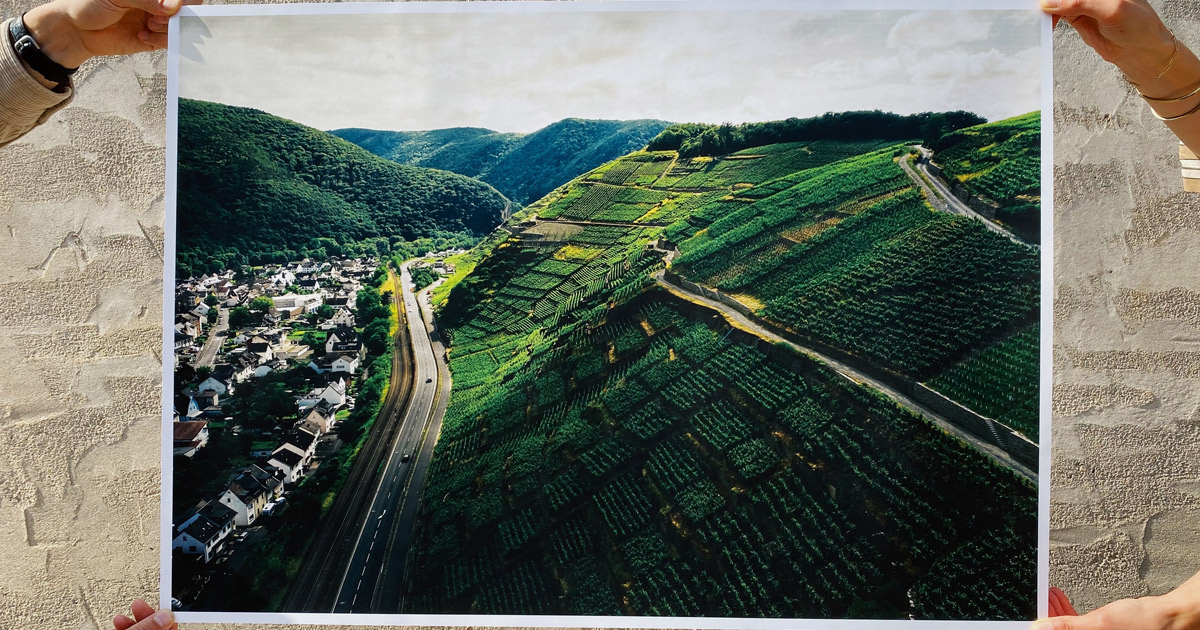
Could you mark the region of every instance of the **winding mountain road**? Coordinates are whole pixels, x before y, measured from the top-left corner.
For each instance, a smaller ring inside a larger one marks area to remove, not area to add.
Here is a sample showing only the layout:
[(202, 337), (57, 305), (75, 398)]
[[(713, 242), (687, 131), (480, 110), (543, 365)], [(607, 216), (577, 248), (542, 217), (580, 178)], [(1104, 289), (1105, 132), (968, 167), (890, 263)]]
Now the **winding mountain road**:
[(666, 280), (662, 270), (652, 275), (657, 283), (675, 296), (719, 312), (733, 325), (774, 343), (780, 343), (821, 362), (845, 378), (857, 384), (867, 384), (885, 394), (899, 405), (919, 414), (933, 422), (945, 431), (971, 445), (998, 463), (1036, 483), (1037, 472), (1018, 461), (1002, 449), (977, 437), (895, 388), (859, 370), (818, 351), (798, 344), (771, 331), (744, 314), (723, 303), (702, 295), (691, 292)]
[[(921, 189), (934, 207), (940, 210), (976, 219), (982, 222), (984, 226), (1018, 244), (1035, 249), (1039, 246), (1025, 241), (996, 222), (981, 215), (953, 194), (944, 181), (929, 172), (928, 164), (933, 152), (921, 145), (914, 145), (921, 153), (921, 159), (917, 161), (916, 166), (925, 177), (923, 178), (911, 169), (904, 156), (899, 159), (900, 166)], [(930, 189), (931, 185), (936, 191)]]

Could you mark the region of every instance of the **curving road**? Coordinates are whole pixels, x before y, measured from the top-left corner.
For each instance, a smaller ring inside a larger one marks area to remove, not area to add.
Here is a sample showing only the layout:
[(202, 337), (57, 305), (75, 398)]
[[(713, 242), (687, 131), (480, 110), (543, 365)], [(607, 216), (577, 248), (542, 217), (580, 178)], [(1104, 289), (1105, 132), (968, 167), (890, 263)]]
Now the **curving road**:
[(718, 311), (732, 324), (774, 343), (783, 343), (794, 350), (818, 360), (844, 377), (857, 384), (865, 383), (885, 394), (898, 404), (927, 418), (944, 430), (971, 445), (1000, 464), (1033, 481), (1037, 481), (1037, 472), (1018, 461), (1002, 449), (981, 439), (956, 425), (904, 393), (844, 363), (815, 350), (800, 345), (765, 328), (742, 313), (723, 303), (691, 292), (667, 281), (661, 270), (652, 275), (658, 284), (676, 296)]
[(401, 267), (400, 283), (414, 366), (413, 388), (395, 440), (383, 463), (382, 473), (369, 511), (360, 526), (347, 569), (340, 579), (340, 585), (332, 613), (382, 613), (398, 611), (401, 604), (410, 541), (421, 494), (444, 412), (450, 386), (448, 369), (440, 358), (445, 355), (433, 327), (427, 288), (419, 296), (415, 293), (410, 271), (411, 261)]
[[(940, 210), (973, 218), (980, 221), (989, 229), (1020, 245), (1036, 249), (1038, 246), (1025, 241), (994, 221), (984, 217), (954, 195), (944, 181), (930, 173), (928, 169), (928, 161), (934, 152), (920, 145), (914, 145), (921, 153), (921, 160), (917, 160), (917, 167), (925, 177), (924, 179), (910, 169), (906, 157), (901, 157), (899, 161), (900, 166), (922, 190), (933, 205)], [(936, 195), (930, 188), (930, 184), (936, 191)]]

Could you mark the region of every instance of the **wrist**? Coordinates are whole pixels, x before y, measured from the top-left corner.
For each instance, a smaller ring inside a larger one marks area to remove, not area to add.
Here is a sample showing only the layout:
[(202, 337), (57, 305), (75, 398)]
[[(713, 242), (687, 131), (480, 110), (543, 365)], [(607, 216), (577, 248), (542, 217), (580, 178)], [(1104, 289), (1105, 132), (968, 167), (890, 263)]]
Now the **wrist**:
[(83, 46), (79, 36), (79, 31), (69, 15), (53, 2), (33, 8), (24, 15), (25, 26), (44, 54), (57, 64), (70, 69), (77, 68), (92, 56)]
[(1194, 595), (1180, 592), (1184, 590), (1182, 588), (1157, 598), (1157, 603), (1165, 622), (1163, 626), (1165, 630), (1200, 630), (1200, 602), (1197, 602)]
[(1156, 36), (1147, 38), (1144, 44), (1125, 50), (1120, 58), (1113, 61), (1131, 82), (1140, 87), (1149, 87), (1161, 80), (1172, 68), (1183, 46), (1167, 28), (1163, 27)]

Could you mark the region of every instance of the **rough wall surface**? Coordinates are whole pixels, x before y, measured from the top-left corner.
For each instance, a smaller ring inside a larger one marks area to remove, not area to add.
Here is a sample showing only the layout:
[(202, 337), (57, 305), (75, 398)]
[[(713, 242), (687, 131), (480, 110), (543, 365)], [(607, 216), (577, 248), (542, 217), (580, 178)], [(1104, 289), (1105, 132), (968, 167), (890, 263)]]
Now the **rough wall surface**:
[[(0, 152), (0, 608), (5, 628), (101, 629), (136, 596), (155, 597), (158, 577), (159, 400), (165, 79), (165, 56), (159, 54), (90, 63), (78, 74), (79, 98), (42, 128)], [(1115, 598), (1165, 592), (1200, 568), (1200, 196), (1181, 193), (1173, 139), (1124, 83), (1064, 26), (1057, 33), (1055, 397), (1051, 577), (1088, 609)], [(1200, 45), (1200, 4), (1187, 0), (1155, 2), (1183, 40)], [(33, 5), (26, 0), (0, 0), (4, 16)]]

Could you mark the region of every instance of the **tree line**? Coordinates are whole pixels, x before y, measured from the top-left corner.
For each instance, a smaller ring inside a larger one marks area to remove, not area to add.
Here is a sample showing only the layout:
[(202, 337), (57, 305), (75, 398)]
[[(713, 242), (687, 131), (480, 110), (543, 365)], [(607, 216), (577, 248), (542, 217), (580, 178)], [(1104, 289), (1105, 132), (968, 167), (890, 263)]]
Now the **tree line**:
[(677, 150), (682, 157), (718, 156), (757, 146), (779, 143), (834, 139), (849, 140), (873, 139), (888, 140), (921, 140), (928, 146), (934, 146), (944, 134), (966, 127), (987, 123), (986, 119), (971, 112), (959, 111), (905, 115), (874, 110), (831, 113), (809, 118), (790, 118), (779, 121), (745, 123), (738, 125), (727, 123), (720, 124), (688, 123), (673, 125), (651, 140), (647, 147), (650, 151)]

